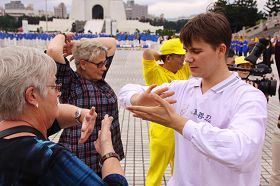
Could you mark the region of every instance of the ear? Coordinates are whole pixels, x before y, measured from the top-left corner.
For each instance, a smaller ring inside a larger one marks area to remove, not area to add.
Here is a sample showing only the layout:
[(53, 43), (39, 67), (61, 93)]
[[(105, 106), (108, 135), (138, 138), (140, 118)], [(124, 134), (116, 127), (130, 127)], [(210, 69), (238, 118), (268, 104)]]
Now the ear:
[(166, 58), (165, 62), (169, 63), (168, 62), (170, 61), (171, 57), (171, 55), (167, 55)]
[(80, 68), (83, 70), (87, 69), (86, 68), (87, 62), (84, 61), (86, 60), (80, 60)]
[(34, 87), (28, 87), (25, 92), (24, 95), (25, 93), (24, 97), (25, 95), (25, 100), (27, 103), (28, 104), (33, 105), (31, 106), (37, 107), (38, 103), (39, 94), (38, 91), (36, 91)]
[(225, 44), (223, 43), (219, 45), (217, 49), (218, 49), (218, 54), (221, 55), (225, 55), (226, 53), (227, 48)]

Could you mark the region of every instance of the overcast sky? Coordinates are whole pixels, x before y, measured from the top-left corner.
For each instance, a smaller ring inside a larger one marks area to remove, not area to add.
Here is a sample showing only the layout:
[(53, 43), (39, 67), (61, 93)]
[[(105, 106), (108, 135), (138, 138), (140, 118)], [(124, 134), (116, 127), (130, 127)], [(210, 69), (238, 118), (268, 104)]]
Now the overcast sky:
[[(165, 18), (176, 18), (182, 16), (188, 16), (200, 13), (205, 12), (208, 5), (217, 1), (213, 0), (135, 0), (135, 3), (138, 4), (145, 5), (149, 5), (148, 12), (150, 14), (158, 16), (162, 13), (164, 14)], [(53, 12), (53, 6), (57, 6), (60, 2), (64, 2), (66, 4), (68, 11), (68, 13), (70, 13), (72, 0), (47, 0), (48, 2), (48, 10), (52, 10)], [(46, 0), (21, 0), (22, 3), (26, 5), (31, 3), (34, 4), (34, 8), (37, 9), (45, 9), (45, 4)], [(257, 0), (259, 10), (262, 10), (264, 5), (267, 0)], [(10, 2), (10, 0), (0, 0), (0, 6), (4, 6), (4, 4)]]

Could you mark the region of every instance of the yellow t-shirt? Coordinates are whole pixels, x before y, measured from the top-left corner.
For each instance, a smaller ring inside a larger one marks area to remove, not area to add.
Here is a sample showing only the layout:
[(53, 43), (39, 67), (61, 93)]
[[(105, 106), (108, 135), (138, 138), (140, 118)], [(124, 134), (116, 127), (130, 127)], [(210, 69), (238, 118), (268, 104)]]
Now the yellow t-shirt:
[(153, 84), (160, 85), (164, 83), (169, 83), (173, 80), (187, 80), (191, 75), (191, 73), (189, 67), (187, 63), (184, 64), (183, 67), (174, 74), (174, 73), (164, 68), (158, 64), (157, 63), (155, 60), (148, 60), (142, 59), (143, 67), (144, 79), (146, 83), (146, 85), (151, 85)]

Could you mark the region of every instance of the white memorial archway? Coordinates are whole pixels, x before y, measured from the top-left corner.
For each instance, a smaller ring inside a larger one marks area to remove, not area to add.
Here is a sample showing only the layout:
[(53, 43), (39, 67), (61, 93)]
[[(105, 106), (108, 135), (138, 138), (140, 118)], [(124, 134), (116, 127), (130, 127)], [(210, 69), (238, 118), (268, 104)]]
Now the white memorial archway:
[(94, 19), (105, 19), (118, 20), (116, 21), (122, 20), (126, 20), (126, 16), (123, 1), (121, 0), (72, 0), (72, 4), (71, 8), (70, 17), (73, 20), (86, 21)]

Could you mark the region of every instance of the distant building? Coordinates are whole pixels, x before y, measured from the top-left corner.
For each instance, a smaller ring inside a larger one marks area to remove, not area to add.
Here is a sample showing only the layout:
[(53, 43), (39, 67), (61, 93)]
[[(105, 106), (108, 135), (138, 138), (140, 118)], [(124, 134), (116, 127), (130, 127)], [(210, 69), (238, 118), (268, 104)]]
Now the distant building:
[(5, 5), (5, 9), (8, 10), (12, 10), (10, 9), (14, 10), (17, 9), (15, 10), (20, 10), (20, 9), (24, 10), (25, 8), (24, 4), (21, 3), (21, 1), (11, 1), (10, 3), (6, 3)]
[(2, 7), (0, 7), (0, 16), (4, 16), (5, 14), (4, 8)]
[[(35, 15), (41, 17), (46, 15), (46, 14), (45, 10), (36, 10), (35, 13)], [(49, 16), (49, 15), (48, 14), (48, 16)]]
[(64, 19), (67, 18), (67, 12), (66, 5), (64, 3), (60, 3), (57, 7), (54, 7), (54, 15), (56, 18), (60, 18)]
[[(79, 32), (90, 33), (105, 33), (114, 35), (118, 32), (134, 33), (136, 29), (142, 32), (149, 30), (151, 32), (155, 34), (156, 30), (163, 29), (163, 26), (153, 26), (148, 23), (139, 22), (138, 20), (127, 20), (125, 10), (125, 3), (121, 0), (72, 0), (71, 11), (69, 19), (54, 19), (51, 21), (40, 21), (38, 25), (32, 25), (25, 22), (23, 23), (24, 27), (24, 31), (35, 31), (39, 28), (42, 28), (42, 31), (55, 31), (66, 32), (71, 30)], [(144, 11), (139, 11), (139, 7), (130, 0), (129, 2), (131, 7), (133, 11), (132, 16), (139, 17), (147, 16), (147, 6), (139, 6), (142, 7), (146, 7)]]
[(126, 18), (123, 0), (72, 0), (72, 2), (70, 18), (71, 19), (82, 21), (86, 21), (94, 19), (111, 19), (111, 18), (115, 20), (126, 20)]
[(34, 4), (28, 4), (25, 9), (28, 10), (34, 10), (33, 5)]
[(20, 1), (15, 1), (11, 0), (11, 2), (10, 3), (6, 3), (4, 7), (5, 7), (4, 10), (1, 10), (0, 8), (0, 16), (3, 15), (7, 15), (15, 17), (28, 16), (45, 16), (47, 13), (48, 17), (50, 17), (54, 16), (54, 13), (50, 11), (46, 12), (45, 10), (34, 10), (33, 4), (29, 4), (26, 6)]
[(134, 0), (128, 0), (127, 3), (124, 3), (126, 16), (127, 19), (139, 19), (145, 17), (143, 18), (147, 18), (148, 16), (148, 6), (146, 5), (142, 5), (136, 4), (135, 5)]
[(6, 3), (5, 6), (5, 14), (16, 17), (24, 16), (25, 15), (30, 16), (34, 16), (34, 14), (33, 5), (29, 5), (25, 8), (24, 4), (21, 3), (21, 1), (15, 1), (11, 0), (11, 2), (10, 3)]

